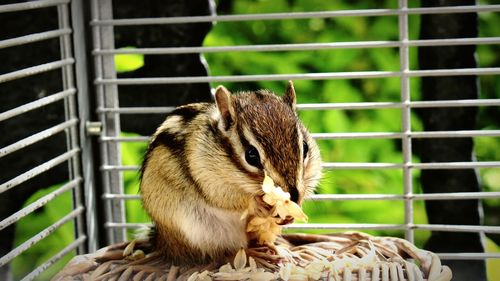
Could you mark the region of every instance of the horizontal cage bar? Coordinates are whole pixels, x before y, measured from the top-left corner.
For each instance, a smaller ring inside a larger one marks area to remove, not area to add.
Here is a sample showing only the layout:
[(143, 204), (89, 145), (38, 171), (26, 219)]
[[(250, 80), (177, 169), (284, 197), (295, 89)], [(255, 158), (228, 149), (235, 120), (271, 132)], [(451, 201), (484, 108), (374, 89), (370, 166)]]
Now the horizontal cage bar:
[(0, 40), (0, 49), (5, 48), (21, 45), (27, 44), (40, 41), (56, 38), (65, 35), (71, 34), (71, 29), (67, 28), (65, 29), (61, 29), (43, 32), (27, 35), (15, 38), (3, 40)]
[(9, 252), (9, 253), (5, 255), (0, 258), (0, 267), (8, 263), (34, 245), (51, 234), (64, 224), (74, 219), (78, 216), (83, 213), (84, 208), (81, 205), (50, 226), (46, 228), (17, 247)]
[(23, 278), (21, 281), (29, 281), (34, 279), (43, 272), (56, 262), (69, 253), (74, 250), (81, 245), (87, 240), (87, 236), (80, 236), (74, 241), (70, 244), (64, 248), (52, 257), (50, 259), (39, 266), (34, 270)]
[(156, 55), (181, 54), (211, 53), (234, 52), (262, 52), (285, 51), (307, 51), (318, 50), (341, 49), (381, 48), (394, 48), (404, 46), (414, 47), (419, 46), (441, 46), (464, 45), (475, 45), (500, 44), (500, 37), (490, 37), (486, 38), (464, 38), (442, 39), (416, 40), (411, 40), (406, 42), (398, 41), (370, 41), (348, 42), (314, 43), (290, 44), (275, 44), (253, 45), (229, 46), (205, 47), (175, 47), (153, 48), (140, 48), (110, 49), (94, 50), (92, 54), (97, 55), (133, 54)]
[(273, 20), (303, 19), (322, 18), (349, 17), (386, 16), (394, 16), (416, 14), (438, 14), (478, 12), (496, 12), (500, 11), (500, 5), (472, 5), (468, 6), (459, 6), (416, 8), (394, 9), (368, 9), (307, 12), (277, 13), (253, 14), (225, 15), (203, 16), (169, 17), (147, 18), (124, 19), (102, 20), (95, 20), (91, 21), (91, 25), (107, 25), (120, 26), (143, 25), (166, 24), (196, 23), (209, 22), (229, 22), (250, 21)]
[(172, 112), (175, 108), (176, 107), (131, 107), (123, 108), (125, 107), (119, 108), (105, 108), (101, 107), (97, 109), (97, 113), (110, 113), (131, 114), (141, 114), (162, 113), (168, 113)]
[[(462, 131), (434, 131), (412, 132), (407, 133), (391, 132), (357, 132), (335, 133), (312, 133), (311, 135), (314, 139), (319, 140), (346, 139), (400, 139), (406, 137), (410, 137), (415, 139), (430, 138), (452, 138), (475, 137), (496, 137), (500, 136), (500, 130), (466, 130)], [(127, 137), (118, 137), (102, 136), (98, 141), (105, 142), (149, 142), (151, 138), (147, 136)]]
[(35, 109), (48, 105), (61, 100), (67, 97), (76, 93), (76, 89), (72, 88), (41, 98), (36, 100), (6, 111), (1, 113), (0, 114), (0, 122), (19, 115)]
[(46, 195), (11, 215), (0, 222), (0, 231), (5, 228), (20, 220), (26, 216), (32, 213), (36, 210), (44, 206), (62, 194), (69, 190), (73, 190), (76, 186), (82, 182), (82, 178), (78, 177), (65, 184), (59, 188)]
[(45, 172), (66, 161), (74, 157), (79, 153), (80, 149), (75, 148), (64, 153), (48, 161), (33, 168), (26, 172), (25, 172), (18, 176), (0, 185), (0, 194), (36, 176)]
[(436, 231), (453, 232), (478, 232), (493, 233), (497, 234), (500, 233), (500, 226), (494, 226), (472, 225), (446, 225), (438, 224), (440, 225), (434, 224), (416, 224), (411, 226), (411, 228), (417, 230), (417, 229), (424, 230)]
[(69, 0), (40, 0), (36, 1), (30, 1), (22, 3), (10, 4), (4, 5), (0, 5), (0, 13), (11, 12), (21, 11), (28, 10), (44, 8), (63, 4), (67, 4), (71, 1)]
[(483, 161), (481, 162), (451, 162), (429, 163), (409, 163), (405, 164), (393, 163), (371, 163), (349, 162), (331, 162), (323, 163), (322, 167), (326, 169), (397, 169), (405, 167), (417, 169), (456, 169), (479, 168), (500, 167), (500, 161)]
[(110, 79), (97, 78), (94, 83), (97, 85), (139, 85), (189, 83), (230, 82), (272, 81), (295, 80), (316, 80), (339, 79), (385, 78), (404, 76), (409, 77), (424, 77), (447, 76), (484, 75), (496, 75), (500, 74), (500, 67), (492, 67), (488, 68), (474, 68), (452, 69), (418, 70), (402, 71), (364, 71), (342, 72), (314, 73), (290, 74), (273, 74), (251, 75), (217, 76), (176, 77), (164, 77), (132, 78)]
[(150, 137), (145, 136), (131, 137), (114, 137), (104, 136), (100, 138), (99, 137), (99, 141), (104, 142), (148, 142), (150, 141)]
[(429, 138), (452, 138), (475, 137), (495, 137), (500, 136), (500, 130), (465, 130), (463, 131), (434, 131), (412, 132), (407, 133), (391, 132), (362, 132), (332, 133), (315, 133), (311, 134), (313, 138), (320, 140), (341, 139), (399, 139), (409, 137), (416, 139)]
[(500, 258), (500, 253), (435, 253), (443, 260), (477, 260), (492, 259), (496, 259)]
[[(500, 161), (482, 161), (480, 162), (450, 162), (428, 163), (409, 163), (405, 164), (395, 163), (384, 163), (362, 162), (323, 162), (322, 167), (326, 169), (399, 169), (405, 167), (417, 169), (457, 169), (480, 168), (489, 168), (500, 167)], [(141, 166), (135, 165), (102, 165), (99, 170), (106, 171), (138, 171)]]
[(43, 64), (31, 67), (26, 68), (8, 73), (0, 75), (0, 83), (8, 82), (9, 81), (26, 77), (62, 68), (62, 67), (70, 65), (74, 63), (74, 59), (64, 59), (57, 61)]
[(338, 229), (347, 229), (370, 230), (397, 230), (416, 229), (436, 231), (457, 232), (475, 232), (496, 233), (500, 233), (500, 227), (496, 226), (465, 225), (441, 225), (419, 224), (412, 224), (408, 225), (402, 224), (401, 225), (395, 224), (327, 224), (317, 223), (319, 224), (310, 223), (306, 224), (294, 224), (283, 227), (289, 229), (301, 230), (322, 229), (328, 230), (329, 229), (333, 230)]
[[(451, 192), (449, 193), (416, 194), (348, 194), (314, 194), (307, 198), (306, 201), (344, 201), (353, 200), (357, 201), (362, 200), (459, 200), (482, 199), (493, 199), (500, 198), (500, 192)], [(142, 195), (122, 194), (115, 194), (105, 193), (101, 197), (106, 200), (140, 200)]]
[(406, 107), (415, 108), (425, 108), (448, 107), (459, 107), (490, 106), (500, 106), (500, 99), (470, 99), (465, 100), (447, 100), (425, 101), (411, 101), (407, 103), (397, 102), (356, 102), (350, 103), (346, 102), (340, 103), (330, 103), (308, 104), (298, 104), (297, 107), (300, 110), (350, 110), (373, 109), (398, 109)]
[[(500, 226), (463, 225), (441, 225), (419, 224), (412, 224), (408, 225), (402, 224), (353, 224), (311, 223), (305, 224), (295, 224), (282, 226), (284, 229), (305, 230), (354, 230), (398, 230), (415, 229), (436, 231), (457, 232), (475, 232), (496, 233), (500, 233)], [(124, 223), (106, 222), (104, 227), (111, 228), (139, 228), (152, 226), (150, 223)]]
[[(500, 106), (500, 99), (482, 99), (478, 100), (449, 100), (427, 101), (412, 101), (408, 103), (394, 102), (379, 102), (331, 103), (305, 104), (297, 104), (297, 109), (302, 111), (309, 110), (351, 110), (374, 109), (398, 109), (409, 106), (411, 108), (425, 108), (448, 107), (464, 107), (487, 106)], [(131, 114), (167, 114), (173, 111), (176, 107), (133, 107), (111, 108), (105, 108), (101, 107), (97, 109), (97, 113), (108, 113)]]
[(0, 149), (0, 158), (21, 149), (50, 137), (62, 132), (67, 129), (76, 126), (78, 121), (77, 119), (72, 119), (67, 121), (49, 128), (37, 133), (31, 135), (12, 144)]
[(452, 192), (448, 193), (417, 194), (315, 194), (310, 196), (307, 200), (316, 201), (337, 201), (356, 200), (354, 201), (363, 200), (435, 200), (459, 200), (500, 198), (500, 192)]

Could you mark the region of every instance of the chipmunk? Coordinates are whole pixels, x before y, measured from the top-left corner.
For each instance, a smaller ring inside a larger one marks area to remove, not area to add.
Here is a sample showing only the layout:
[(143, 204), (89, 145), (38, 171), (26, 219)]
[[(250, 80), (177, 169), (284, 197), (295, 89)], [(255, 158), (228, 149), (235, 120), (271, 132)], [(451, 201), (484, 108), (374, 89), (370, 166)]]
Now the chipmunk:
[[(261, 200), (263, 180), (265, 173), (291, 195), (291, 200), (299, 204), (313, 191), (321, 176), (320, 154), (317, 145), (298, 118), (296, 111), (296, 97), (293, 85), (290, 80), (283, 96), (279, 97), (268, 91), (242, 92), (232, 95), (223, 85), (216, 88), (215, 103), (195, 103), (179, 107), (171, 113), (153, 135), (142, 166), (140, 190), (144, 207), (151, 217), (154, 225), (154, 241), (156, 249), (162, 251), (166, 259), (177, 265), (198, 264), (221, 260), (247, 246), (249, 242), (246, 233), (246, 221), (241, 219), (242, 213), (253, 203), (261, 213), (269, 212), (269, 207)], [(292, 221), (284, 220), (283, 225)]]

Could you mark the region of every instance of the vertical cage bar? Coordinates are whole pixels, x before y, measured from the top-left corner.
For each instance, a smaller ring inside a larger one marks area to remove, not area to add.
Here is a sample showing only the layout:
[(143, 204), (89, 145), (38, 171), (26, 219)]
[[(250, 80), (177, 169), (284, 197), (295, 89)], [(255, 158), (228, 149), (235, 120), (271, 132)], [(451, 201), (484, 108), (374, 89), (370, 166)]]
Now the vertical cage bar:
[[(93, 26), (94, 49), (114, 49), (114, 30), (113, 26)], [(97, 85), (97, 99), (98, 107), (102, 107), (119, 108), (117, 85)], [(96, 74), (96, 79), (116, 79), (116, 74), (114, 60), (114, 56), (104, 56), (106, 57), (95, 56)], [(119, 113), (100, 113), (99, 117), (103, 127), (102, 133), (107, 136), (119, 136), (120, 132), (120, 118)], [(123, 175), (118, 171), (114, 171), (103, 174), (103, 180), (105, 193), (123, 194)], [(121, 165), (120, 143), (101, 143), (102, 155), (102, 161), (104, 165)], [(108, 200), (104, 202), (106, 211), (105, 215), (107, 221), (124, 223), (125, 221), (125, 211), (123, 201), (110, 201)], [(113, 18), (112, 11), (112, 0), (101, 0), (103, 1), (92, 0), (92, 20), (108, 20)], [(126, 233), (125, 229), (108, 229), (107, 233), (108, 244), (126, 240)]]
[(86, 210), (85, 211), (86, 222), (87, 246), (88, 252), (95, 252), (99, 247), (98, 242), (98, 233), (96, 207), (95, 182), (95, 178), (93, 166), (95, 162), (92, 155), (93, 147), (90, 137), (86, 133), (86, 123), (90, 120), (90, 97), (88, 85), (87, 66), (87, 62), (84, 21), (84, 9), (82, 0), (73, 0), (71, 3), (71, 16), (75, 63), (75, 81), (78, 89), (77, 102), (78, 100), (79, 131), (81, 151), (81, 159), (83, 179), (83, 190)]
[(408, 43), (409, 39), (408, 32), (408, 8), (406, 0), (399, 0), (398, 7), (401, 12), (398, 17), (399, 23), (399, 39), (402, 44), (399, 49), (400, 61), (400, 68), (401, 74), (400, 79), (401, 101), (403, 105), (401, 109), (402, 123), (402, 128), (401, 128), (403, 135), (402, 140), (403, 162), (403, 184), (405, 197), (404, 206), (405, 238), (409, 241), (413, 243), (414, 239), (414, 235), (412, 227), (413, 223), (413, 201), (411, 196), (413, 192), (412, 181), (412, 171), (410, 167), (412, 160), (411, 133), (410, 84), (408, 73), (409, 71), (409, 52)]
[[(71, 38), (69, 34), (65, 34), (60, 37), (60, 43), (61, 59), (68, 59), (72, 58)], [(64, 98), (65, 119), (68, 120), (76, 118), (77, 114), (76, 109), (75, 98), (73, 94)], [(58, 22), (59, 28), (70, 28), (68, 4), (57, 5), (58, 17)], [(63, 90), (71, 89), (75, 87), (73, 73), (72, 65), (67, 65), (62, 68), (63, 86)], [(79, 148), (78, 139), (78, 133), (75, 126), (72, 126), (66, 130), (67, 146), (69, 150)], [(69, 161), (68, 160), (69, 170), (69, 179), (71, 180), (81, 176), (80, 173), (80, 158), (76, 156)], [(75, 233), (76, 239), (85, 236), (84, 224), (82, 215), (78, 215), (76, 218), (75, 227)], [(77, 207), (82, 205), (81, 190), (81, 186), (79, 183), (72, 193), (73, 195), (73, 209), (76, 209)], [(85, 253), (85, 247), (82, 243), (78, 248), (79, 253)]]

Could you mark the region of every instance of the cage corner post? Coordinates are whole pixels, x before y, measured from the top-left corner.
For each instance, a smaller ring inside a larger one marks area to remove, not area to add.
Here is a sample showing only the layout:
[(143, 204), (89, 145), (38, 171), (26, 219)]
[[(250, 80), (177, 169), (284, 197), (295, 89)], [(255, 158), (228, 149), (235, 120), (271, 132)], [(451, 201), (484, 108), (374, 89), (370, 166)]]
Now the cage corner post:
[(72, 35), (75, 64), (75, 81), (78, 93), (77, 95), (79, 126), (79, 139), (81, 150), (81, 170), (83, 181), (83, 202), (86, 209), (85, 213), (86, 231), (87, 241), (86, 248), (87, 252), (94, 252), (99, 248), (98, 231), (96, 208), (96, 178), (94, 172), (94, 166), (96, 162), (93, 155), (94, 147), (91, 138), (87, 132), (87, 128), (86, 124), (92, 119), (91, 114), (92, 102), (88, 72), (87, 39), (86, 37), (87, 31), (85, 27), (85, 13), (84, 0), (71, 0), (71, 11)]
[[(94, 61), (95, 65), (95, 69), (97, 102), (97, 107), (119, 109), (118, 86), (112, 82), (109, 81), (117, 78), (113, 54), (106, 56), (96, 56)], [(123, 174), (119, 168), (121, 164), (120, 142), (100, 142), (102, 164), (104, 193), (109, 194), (123, 194)], [(126, 240), (126, 229), (119, 226), (125, 222), (125, 213), (124, 202), (121, 200), (106, 200), (104, 203), (106, 223), (105, 223), (107, 243), (114, 243)], [(97, 50), (114, 49), (114, 26), (103, 24), (104, 25), (95, 24), (92, 26), (93, 42), (93, 48)], [(117, 112), (99, 112), (99, 121), (102, 122), (102, 129), (101, 136), (112, 137), (118, 137), (120, 134), (120, 114)], [(93, 0), (91, 3), (91, 12), (92, 22), (95, 23), (101, 20), (109, 20), (113, 19), (113, 4), (112, 0)], [(103, 83), (103, 79), (107, 79), (109, 83)]]

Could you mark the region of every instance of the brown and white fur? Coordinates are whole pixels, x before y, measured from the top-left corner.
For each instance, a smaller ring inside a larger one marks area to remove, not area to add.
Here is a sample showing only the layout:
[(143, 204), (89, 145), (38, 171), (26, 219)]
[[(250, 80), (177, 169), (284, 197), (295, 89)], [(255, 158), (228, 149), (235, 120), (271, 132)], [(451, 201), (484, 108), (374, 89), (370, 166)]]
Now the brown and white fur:
[[(218, 260), (248, 246), (248, 239), (245, 231), (246, 221), (240, 219), (243, 212), (251, 204), (261, 205), (260, 211), (268, 210), (260, 198), (264, 171), (280, 186), (291, 194), (291, 199), (300, 204), (307, 195), (311, 193), (318, 182), (321, 174), (319, 149), (297, 116), (295, 90), (290, 80), (284, 95), (279, 97), (266, 90), (233, 94), (220, 85), (215, 92), (216, 104), (199, 103), (182, 106), (173, 111), (158, 129), (152, 138), (143, 163), (140, 188), (143, 198), (143, 205), (152, 218), (155, 228), (155, 243), (168, 260), (176, 264), (199, 264)], [(260, 155), (260, 165), (253, 166), (246, 162), (245, 153), (253, 145)], [(308, 150), (304, 156), (304, 149)]]

